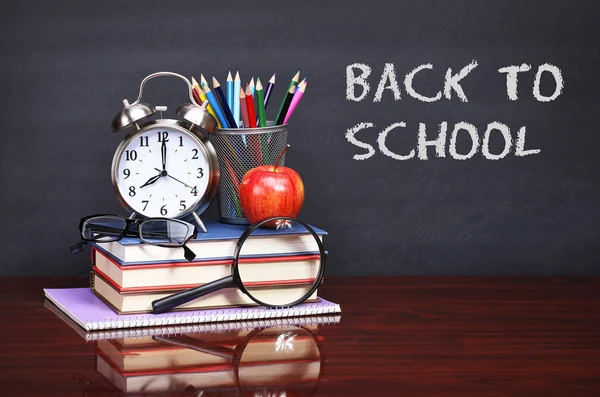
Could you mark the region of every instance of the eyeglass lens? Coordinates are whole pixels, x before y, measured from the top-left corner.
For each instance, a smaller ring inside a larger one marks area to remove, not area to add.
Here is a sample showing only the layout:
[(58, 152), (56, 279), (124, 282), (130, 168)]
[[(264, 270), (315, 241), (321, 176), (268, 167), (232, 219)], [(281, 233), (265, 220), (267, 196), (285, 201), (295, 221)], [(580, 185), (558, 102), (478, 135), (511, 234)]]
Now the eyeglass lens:
[(139, 230), (140, 237), (144, 242), (155, 245), (170, 246), (182, 246), (187, 240), (193, 232), (188, 224), (174, 220), (164, 219), (150, 219), (141, 223)]
[(125, 230), (127, 223), (126, 219), (116, 216), (107, 215), (105, 216), (99, 216), (88, 219), (83, 223), (81, 232), (83, 238), (90, 241), (104, 242), (117, 241), (119, 238)]

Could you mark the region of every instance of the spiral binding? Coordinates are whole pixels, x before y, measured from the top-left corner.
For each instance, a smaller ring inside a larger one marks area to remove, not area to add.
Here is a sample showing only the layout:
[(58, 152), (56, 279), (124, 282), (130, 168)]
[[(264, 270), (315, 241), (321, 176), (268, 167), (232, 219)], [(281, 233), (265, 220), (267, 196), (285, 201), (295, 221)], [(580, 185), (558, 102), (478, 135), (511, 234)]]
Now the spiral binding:
[(93, 341), (124, 338), (131, 339), (158, 336), (171, 336), (183, 334), (204, 333), (214, 333), (246, 329), (257, 329), (286, 326), (319, 325), (333, 325), (339, 323), (341, 315), (322, 315), (320, 316), (310, 316), (290, 318), (275, 318), (263, 320), (257, 320), (215, 323), (170, 326), (149, 328), (141, 328), (110, 330), (88, 333), (85, 337), (87, 341)]
[[(152, 327), (167, 327), (176, 325), (202, 323), (218, 323), (234, 321), (258, 320), (273, 319), (280, 319), (290, 317), (296, 317), (287, 320), (294, 321), (299, 321), (300, 317), (338, 313), (342, 311), (339, 304), (331, 304), (324, 307), (321, 302), (312, 304), (304, 304), (300, 307), (282, 308), (278, 309), (256, 308), (242, 309), (232, 313), (231, 309), (220, 311), (212, 311), (208, 314), (188, 313), (173, 313), (167, 317), (157, 317), (150, 320), (147, 316), (139, 317), (133, 316), (129, 318), (116, 321), (107, 319), (99, 320), (89, 324), (86, 328), (87, 331), (92, 331), (116, 329), (129, 328)], [(202, 327), (210, 327), (216, 324), (203, 324)]]

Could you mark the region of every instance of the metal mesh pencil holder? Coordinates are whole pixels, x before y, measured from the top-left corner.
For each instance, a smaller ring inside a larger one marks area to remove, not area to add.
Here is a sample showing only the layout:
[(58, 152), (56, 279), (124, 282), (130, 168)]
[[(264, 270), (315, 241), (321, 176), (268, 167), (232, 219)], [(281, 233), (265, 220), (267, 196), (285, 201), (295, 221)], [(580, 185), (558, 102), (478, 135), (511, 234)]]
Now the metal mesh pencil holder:
[[(239, 196), (239, 189), (242, 178), (250, 169), (263, 165), (274, 165), (281, 151), (286, 147), (288, 134), (287, 125), (276, 125), (272, 122), (267, 122), (267, 127), (259, 128), (226, 128), (218, 129), (210, 135), (210, 140), (216, 151), (219, 160), (220, 170), (220, 179), (217, 197), (221, 222), (233, 224), (249, 224), (241, 208)], [(279, 165), (285, 165), (285, 153), (279, 163)]]

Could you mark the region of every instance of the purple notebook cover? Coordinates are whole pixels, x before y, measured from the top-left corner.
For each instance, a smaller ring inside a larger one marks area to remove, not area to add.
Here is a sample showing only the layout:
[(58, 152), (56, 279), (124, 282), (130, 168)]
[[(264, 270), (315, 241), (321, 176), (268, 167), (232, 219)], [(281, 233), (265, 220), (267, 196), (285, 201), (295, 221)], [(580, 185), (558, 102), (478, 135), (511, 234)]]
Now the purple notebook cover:
[(235, 308), (224, 308), (216, 309), (173, 312), (158, 314), (138, 314), (118, 315), (107, 305), (92, 292), (90, 288), (67, 288), (65, 289), (44, 289), (45, 297), (83, 328), (88, 331), (95, 330), (129, 328), (185, 324), (275, 318), (338, 313), (342, 311), (339, 305), (320, 298), (318, 302), (301, 304), (290, 308), (278, 309), (273, 309), (261, 307)]

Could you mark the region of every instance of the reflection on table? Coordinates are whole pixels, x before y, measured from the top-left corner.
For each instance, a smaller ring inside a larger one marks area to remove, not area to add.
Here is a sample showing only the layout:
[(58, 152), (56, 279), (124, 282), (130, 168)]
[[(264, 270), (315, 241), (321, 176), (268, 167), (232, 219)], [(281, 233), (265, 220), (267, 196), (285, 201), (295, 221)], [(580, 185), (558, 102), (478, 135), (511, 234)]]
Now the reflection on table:
[(153, 335), (100, 340), (96, 342), (96, 368), (120, 393), (143, 395), (183, 395), (206, 396), (243, 395), (273, 397), (297, 395), (308, 396), (313, 394), (323, 373), (325, 358), (318, 326), (339, 322), (339, 316), (313, 317), (312, 323), (304, 319), (302, 325), (294, 325), (288, 320), (278, 325), (276, 321), (266, 322), (275, 325), (241, 329), (239, 324), (233, 324), (233, 328), (210, 332), (188, 333), (179, 333), (176, 327), (170, 327), (168, 333)]

